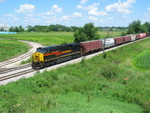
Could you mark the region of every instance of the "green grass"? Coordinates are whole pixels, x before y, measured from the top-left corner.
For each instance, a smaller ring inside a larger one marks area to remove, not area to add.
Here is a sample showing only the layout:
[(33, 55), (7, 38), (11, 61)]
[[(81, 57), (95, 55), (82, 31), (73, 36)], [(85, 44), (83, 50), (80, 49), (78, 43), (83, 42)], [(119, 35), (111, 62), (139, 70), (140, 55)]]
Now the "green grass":
[[(4, 38), (19, 39), (32, 41), (40, 43), (46, 46), (54, 45), (58, 45), (64, 43), (72, 43), (74, 40), (73, 32), (51, 32), (47, 33), (37, 32), (23, 32), (25, 33), (11, 34), (0, 35), (0, 38)], [(112, 31), (111, 33), (111, 37), (118, 36), (121, 34), (121, 31)], [(100, 35), (100, 38), (102, 38), (106, 37), (106, 33), (107, 35), (106, 31), (101, 31), (97, 33), (101, 34)]]
[(150, 38), (142, 41), (111, 51), (107, 53), (105, 58), (101, 55), (95, 57), (81, 62), (77, 64), (69, 65), (49, 72), (39, 73), (35, 76), (28, 79), (22, 79), (14, 83), (11, 83), (5, 86), (0, 86), (0, 112), (5, 113), (13, 112), (18, 113), (22, 112), (31, 113), (35, 113), (39, 112), (44, 113), (55, 112), (59, 112), (63, 111), (64, 113), (69, 112), (86, 112), (91, 111), (95, 112), (122, 113), (143, 113), (141, 112), (150, 113), (150, 89), (149, 91), (150, 83), (150, 70), (142, 71), (134, 67), (132, 63), (136, 56), (144, 50), (150, 48)]
[(0, 61), (2, 61), (15, 57), (28, 51), (29, 49), (28, 45), (22, 42), (11, 40), (6, 40), (0, 39)]
[(100, 93), (96, 93), (96, 96), (94, 92), (90, 92), (89, 96), (88, 94), (75, 93), (71, 93), (63, 95), (58, 95), (54, 98), (57, 98), (58, 102), (57, 102), (58, 104), (56, 108), (52, 108), (52, 111), (48, 111), (51, 113), (85, 113), (141, 113), (142, 111), (140, 107), (134, 104), (130, 104), (126, 102), (122, 102), (116, 99), (105, 95)]
[(147, 50), (143, 50), (143, 52), (142, 52), (135, 58), (134, 62), (135, 66), (141, 69), (150, 69), (150, 50), (149, 49)]
[(7, 38), (16, 39), (27, 40), (37, 42), (42, 44), (46, 46), (55, 45), (61, 44), (64, 43), (69, 43), (73, 42), (74, 38), (73, 37), (73, 33), (71, 32), (53, 32), (47, 33), (37, 32), (33, 32), (29, 33), (23, 32), (25, 33), (12, 34), (4, 35), (0, 35), (0, 38)]
[[(122, 32), (126, 32), (127, 31), (123, 31), (119, 30), (120, 31), (110, 31), (110, 37), (116, 37), (121, 36), (121, 34)], [(100, 36), (100, 38), (104, 38), (107, 37), (107, 32), (109, 31), (99, 31), (98, 33)]]

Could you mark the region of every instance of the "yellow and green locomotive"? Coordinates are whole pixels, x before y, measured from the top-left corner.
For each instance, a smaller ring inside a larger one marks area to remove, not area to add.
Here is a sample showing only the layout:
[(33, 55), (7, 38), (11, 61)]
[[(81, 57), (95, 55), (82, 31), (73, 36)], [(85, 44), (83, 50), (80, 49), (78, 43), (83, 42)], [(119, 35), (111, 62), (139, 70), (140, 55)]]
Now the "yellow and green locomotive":
[(37, 48), (36, 52), (34, 54), (33, 52), (32, 59), (32, 68), (37, 69), (38, 69), (50, 66), (56, 64), (66, 61), (76, 58), (81, 56), (80, 46), (79, 43), (70, 43), (71, 44), (54, 45), (56, 46), (41, 47)]

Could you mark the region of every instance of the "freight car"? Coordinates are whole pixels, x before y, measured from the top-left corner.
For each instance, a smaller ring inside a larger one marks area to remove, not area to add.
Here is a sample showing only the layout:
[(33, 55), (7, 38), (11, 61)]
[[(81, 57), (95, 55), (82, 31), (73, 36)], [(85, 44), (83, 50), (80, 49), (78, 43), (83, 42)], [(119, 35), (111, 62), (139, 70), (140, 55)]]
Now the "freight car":
[(131, 41), (131, 36), (125, 36), (123, 37), (124, 39), (125, 44), (126, 43)]
[(103, 46), (104, 50), (105, 48), (109, 48), (115, 46), (115, 43), (114, 38), (105, 38), (107, 39), (102, 39)]
[(115, 44), (116, 45), (120, 45), (124, 43), (124, 38), (122, 37), (116, 37), (118, 38), (114, 38)]
[(85, 55), (102, 50), (102, 49), (109, 48), (111, 47), (120, 45), (128, 42), (133, 41), (144, 38), (147, 36), (150, 36), (150, 33), (140, 33), (140, 34), (124, 36), (123, 37), (109, 38), (101, 40), (87, 41), (86, 42), (74, 43), (58, 45), (54, 46), (44, 47), (37, 48), (36, 52), (32, 54), (32, 68), (37, 69), (43, 68), (46, 67), (63, 62), (80, 57), (83, 55)]
[(90, 41), (82, 42), (81, 41), (80, 46), (82, 53), (82, 55), (84, 55), (94, 52), (102, 50), (102, 41), (100, 40), (93, 40), (95, 41)]

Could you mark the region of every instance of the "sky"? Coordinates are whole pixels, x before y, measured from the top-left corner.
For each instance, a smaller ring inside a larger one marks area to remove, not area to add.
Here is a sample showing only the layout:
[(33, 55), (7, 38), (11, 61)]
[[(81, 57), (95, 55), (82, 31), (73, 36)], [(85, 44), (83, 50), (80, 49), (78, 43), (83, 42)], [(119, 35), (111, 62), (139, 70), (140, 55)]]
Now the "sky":
[(59, 24), (69, 26), (82, 26), (90, 22), (94, 23), (95, 26), (123, 26), (125, 27), (129, 25), (132, 21), (136, 20), (140, 20), (142, 24), (143, 23), (146, 22), (150, 22), (150, 0), (0, 0), (0, 25), (18, 26), (20, 25), (25, 26), (32, 25), (44, 25)]

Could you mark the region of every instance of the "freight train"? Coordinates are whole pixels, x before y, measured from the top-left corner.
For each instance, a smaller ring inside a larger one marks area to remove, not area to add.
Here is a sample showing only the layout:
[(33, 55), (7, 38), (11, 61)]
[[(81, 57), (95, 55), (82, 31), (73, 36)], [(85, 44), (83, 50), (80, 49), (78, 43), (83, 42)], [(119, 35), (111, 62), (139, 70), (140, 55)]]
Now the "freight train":
[(109, 48), (133, 41), (145, 38), (149, 36), (150, 34), (150, 33), (140, 33), (140, 34), (124, 36), (112, 38), (108, 38), (99, 40), (87, 41), (83, 42), (73, 43), (58, 45), (45, 47), (41, 47), (37, 48), (36, 52), (32, 54), (32, 68), (35, 69), (40, 69), (46, 67), (52, 66), (52, 65), (60, 63), (77, 58), (85, 55), (100, 51), (104, 49)]

